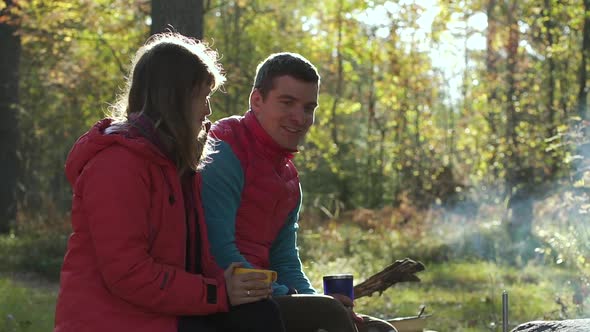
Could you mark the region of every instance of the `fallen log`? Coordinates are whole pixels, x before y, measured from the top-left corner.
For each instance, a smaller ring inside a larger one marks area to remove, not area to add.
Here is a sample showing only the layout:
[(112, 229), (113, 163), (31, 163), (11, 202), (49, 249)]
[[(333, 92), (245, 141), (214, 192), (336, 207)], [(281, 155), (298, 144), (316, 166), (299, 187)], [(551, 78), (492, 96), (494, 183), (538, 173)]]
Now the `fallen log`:
[(571, 319), (573, 320), (551, 321), (533, 321), (521, 324), (511, 331), (513, 332), (558, 332), (590, 332), (590, 319)]

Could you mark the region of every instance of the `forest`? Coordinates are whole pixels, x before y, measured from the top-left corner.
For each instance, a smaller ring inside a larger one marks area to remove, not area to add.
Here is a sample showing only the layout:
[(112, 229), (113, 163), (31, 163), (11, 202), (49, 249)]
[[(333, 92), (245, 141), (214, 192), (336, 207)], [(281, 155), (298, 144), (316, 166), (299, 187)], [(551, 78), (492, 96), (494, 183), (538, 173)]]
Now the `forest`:
[(273, 52), (299, 52), (317, 66), (322, 81), (315, 124), (294, 159), (304, 191), (298, 242), (302, 260), (314, 285), (320, 290), (322, 274), (350, 271), (359, 282), (397, 260), (408, 256), (425, 264), (420, 283), (401, 283), (379, 295), (357, 301), (357, 309), (382, 318), (413, 316), (421, 304), (426, 306), (428, 329), (440, 331), (501, 331), (501, 290), (511, 293), (511, 328), (526, 321), (589, 317), (590, 273), (590, 120), (588, 96), (590, 89), (590, 0), (327, 0), (323, 1), (211, 0), (2, 0), (0, 8), (0, 331), (41, 331), (51, 330), (60, 268), (71, 227), (69, 217), (73, 193), (64, 175), (64, 161), (75, 140), (104, 115), (123, 89), (133, 54), (151, 34), (169, 28), (205, 41), (220, 54), (228, 82), (211, 97), (212, 120), (245, 113), (257, 64)]

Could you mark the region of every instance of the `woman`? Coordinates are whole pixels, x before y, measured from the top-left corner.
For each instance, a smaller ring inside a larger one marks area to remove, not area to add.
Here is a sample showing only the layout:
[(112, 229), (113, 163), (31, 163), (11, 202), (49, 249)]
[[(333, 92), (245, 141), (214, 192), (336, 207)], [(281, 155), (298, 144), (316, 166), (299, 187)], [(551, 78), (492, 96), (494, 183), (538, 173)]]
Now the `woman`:
[[(175, 33), (154, 35), (136, 54), (125, 93), (115, 105), (111, 117), (100, 121), (78, 140), (67, 157), (66, 174), (73, 189), (72, 222), (73, 228), (61, 272), (61, 286), (56, 309), (55, 332), (85, 331), (90, 332), (116, 331), (169, 332), (181, 330), (188, 326), (194, 331), (216, 328), (217, 321), (208, 319), (188, 324), (178, 323), (180, 316), (206, 315), (254, 305), (257, 312), (275, 309), (273, 303), (265, 300), (272, 291), (263, 281), (265, 274), (231, 275), (236, 263), (223, 271), (215, 265), (209, 252), (198, 187), (200, 180), (197, 170), (206, 157), (207, 116), (211, 114), (208, 97), (225, 81), (216, 53), (202, 43)], [(282, 331), (280, 317), (273, 314), (268, 327), (275, 330)]]

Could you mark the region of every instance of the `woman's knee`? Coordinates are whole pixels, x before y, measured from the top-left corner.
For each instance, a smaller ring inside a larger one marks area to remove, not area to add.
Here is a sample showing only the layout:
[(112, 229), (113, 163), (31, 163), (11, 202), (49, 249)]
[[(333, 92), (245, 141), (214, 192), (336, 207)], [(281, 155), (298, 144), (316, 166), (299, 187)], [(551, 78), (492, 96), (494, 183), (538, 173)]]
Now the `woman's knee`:
[(265, 299), (267, 300), (263, 300), (253, 303), (254, 306), (256, 311), (261, 313), (275, 317), (280, 317), (281, 314), (279, 306), (274, 300), (270, 299)]
[(230, 311), (237, 313), (244, 316), (254, 317), (261, 316), (276, 316), (280, 317), (281, 312), (278, 305), (273, 299), (267, 299), (247, 304), (245, 304), (233, 307)]
[(344, 331), (342, 332), (356, 331), (349, 309), (345, 307), (339, 302), (331, 297), (319, 295), (308, 296), (300, 295), (277, 297), (276, 299), (281, 309), (282, 315), (287, 331), (315, 331), (321, 329), (328, 331)]
[(281, 314), (277, 303), (272, 300), (264, 300), (256, 302), (242, 305), (231, 308), (230, 312), (221, 318), (220, 324), (228, 331), (236, 331), (251, 332), (266, 331), (279, 332), (284, 331), (284, 325)]

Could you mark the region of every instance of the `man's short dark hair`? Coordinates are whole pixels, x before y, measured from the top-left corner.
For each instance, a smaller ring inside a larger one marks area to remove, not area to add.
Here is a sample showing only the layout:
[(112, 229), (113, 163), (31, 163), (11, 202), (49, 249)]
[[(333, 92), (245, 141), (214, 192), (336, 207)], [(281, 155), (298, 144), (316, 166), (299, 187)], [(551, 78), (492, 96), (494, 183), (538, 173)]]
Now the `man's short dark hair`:
[(316, 68), (311, 62), (299, 54), (295, 53), (284, 52), (282, 53), (276, 53), (272, 54), (259, 64), (256, 71), (256, 76), (254, 81), (253, 88), (258, 90), (264, 99), (273, 86), (274, 79), (283, 76), (289, 76), (302, 81), (310, 83), (317, 83), (319, 86), (320, 77)]

